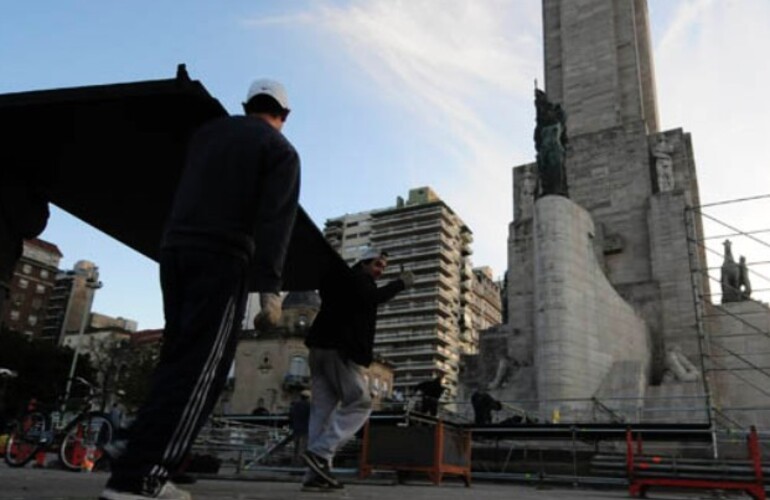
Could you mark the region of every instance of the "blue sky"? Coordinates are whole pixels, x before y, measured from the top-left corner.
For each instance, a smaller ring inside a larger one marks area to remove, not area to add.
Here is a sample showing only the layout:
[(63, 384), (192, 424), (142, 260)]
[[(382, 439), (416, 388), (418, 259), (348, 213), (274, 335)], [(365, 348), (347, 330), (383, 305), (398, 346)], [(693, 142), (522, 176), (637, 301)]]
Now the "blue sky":
[[(32, 2), (3, 2), (0, 7), (0, 93), (155, 79), (172, 78), (178, 63), (186, 63), (191, 78), (199, 80), (232, 113), (237, 113), (251, 79), (267, 76), (282, 80), (288, 89), (293, 112), (284, 131), (300, 152), (303, 164), (301, 202), (320, 227), (328, 217), (391, 205), (413, 187), (431, 185), (474, 231), (474, 265), (491, 265), (498, 276), (507, 266), (507, 227), (512, 218), (512, 167), (533, 160), (533, 80), (543, 81), (540, 0), (350, 0), (131, 2), (43, 0)], [(768, 0), (650, 0), (660, 116), (663, 130), (681, 127), (692, 133), (703, 203), (767, 193), (770, 182), (765, 120), (770, 114), (766, 90), (770, 85), (770, 65), (763, 63), (770, 46), (765, 24), (770, 15)], [(90, 259), (99, 266), (104, 287), (96, 294), (95, 311), (138, 320), (140, 328), (159, 328), (163, 323), (156, 265), (115, 241), (54, 208), (43, 238), (57, 244), (64, 255), (62, 268), (69, 268), (79, 259)], [(769, 207), (756, 202), (727, 206), (708, 213), (746, 231), (766, 228), (763, 216)], [(769, 246), (754, 241), (734, 241), (734, 252), (756, 262), (770, 260)], [(754, 288), (768, 287), (757, 264)], [(721, 235), (719, 227), (706, 226), (710, 234)]]

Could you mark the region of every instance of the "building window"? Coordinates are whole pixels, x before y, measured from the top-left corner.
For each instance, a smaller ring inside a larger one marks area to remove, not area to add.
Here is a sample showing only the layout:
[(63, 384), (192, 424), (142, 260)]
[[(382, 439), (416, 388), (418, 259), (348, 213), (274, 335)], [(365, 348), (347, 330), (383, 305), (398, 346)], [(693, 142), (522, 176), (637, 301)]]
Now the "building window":
[(31, 326), (32, 326), (36, 325), (38, 321), (38, 317), (35, 315), (29, 315), (27, 319), (28, 324)]
[(305, 377), (309, 376), (309, 369), (306, 357), (300, 355), (296, 355), (291, 358), (289, 366), (289, 375), (296, 376)]
[(44, 269), (41, 269), (40, 273), (40, 277), (44, 279), (48, 278), (49, 274), (48, 270)]
[(41, 308), (42, 306), (42, 299), (38, 298), (33, 298), (32, 303), (31, 301), (31, 306), (33, 310), (37, 310)]
[(29, 284), (29, 282), (27, 279), (21, 278), (20, 278), (18, 282), (19, 288), (24, 289), (28, 288)]
[(261, 356), (260, 361), (258, 368), (262, 373), (267, 373), (272, 370), (273, 366), (272, 367), (272, 362), (271, 355), (269, 351), (264, 351)]
[(32, 266), (29, 264), (24, 263), (22, 267), (22, 272), (25, 274), (30, 274), (32, 270)]
[(37, 284), (36, 287), (36, 292), (37, 294), (41, 294), (45, 293), (45, 288), (43, 285), (39, 284)]
[(11, 310), (10, 313), (10, 319), (13, 321), (17, 321), (19, 318), (20, 314), (18, 310)]

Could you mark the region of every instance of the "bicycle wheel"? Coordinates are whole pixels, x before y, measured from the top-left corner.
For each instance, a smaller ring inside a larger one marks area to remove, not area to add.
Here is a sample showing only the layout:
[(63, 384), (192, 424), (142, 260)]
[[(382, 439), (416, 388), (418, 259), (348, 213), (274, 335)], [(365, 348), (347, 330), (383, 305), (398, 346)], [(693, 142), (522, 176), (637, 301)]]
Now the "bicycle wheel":
[(9, 436), (6, 445), (6, 449), (4, 457), (5, 462), (11, 467), (22, 467), (34, 458), (37, 452), (43, 448), (45, 444), (45, 435), (47, 419), (44, 413), (38, 412), (30, 412), (23, 416)]
[(67, 469), (74, 470), (91, 469), (96, 462), (104, 455), (104, 447), (112, 441), (113, 435), (113, 427), (108, 415), (98, 412), (91, 412), (79, 417), (67, 427), (59, 449), (59, 457), (62, 463)]

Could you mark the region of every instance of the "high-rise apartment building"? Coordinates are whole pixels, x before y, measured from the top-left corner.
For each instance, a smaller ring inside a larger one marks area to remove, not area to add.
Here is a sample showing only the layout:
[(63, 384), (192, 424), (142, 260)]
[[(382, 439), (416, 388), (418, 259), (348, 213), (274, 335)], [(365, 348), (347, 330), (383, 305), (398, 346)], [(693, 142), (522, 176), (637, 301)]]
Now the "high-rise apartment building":
[(23, 333), (32, 338), (40, 338), (43, 334), (44, 320), (49, 299), (55, 286), (55, 279), (62, 254), (56, 245), (39, 239), (24, 240), (22, 255), (16, 265), (13, 277), (10, 284), (9, 298), (3, 306), (2, 317), (2, 323), (10, 329)]
[(78, 333), (83, 325), (87, 328), (95, 291), (100, 287), (98, 267), (90, 261), (81, 260), (77, 262), (71, 271), (59, 271), (56, 277), (55, 285), (50, 297), (43, 329), (43, 337), (48, 338), (58, 344), (62, 343), (66, 335)]
[(389, 265), (382, 282), (393, 279), (404, 269), (415, 273), (415, 285), (379, 308), (374, 352), (395, 366), (394, 388), (408, 394), (417, 383), (442, 375), (450, 397), (456, 394), (460, 355), (477, 351), (479, 329), (501, 322), (499, 288), (493, 280), (490, 269), (474, 271), (470, 260), (472, 233), (459, 216), (428, 187), (411, 189), (407, 200), (398, 197), (396, 206), (337, 217), (326, 221), (324, 233), (329, 242), (349, 264), (353, 264), (364, 249), (371, 245), (389, 253)]

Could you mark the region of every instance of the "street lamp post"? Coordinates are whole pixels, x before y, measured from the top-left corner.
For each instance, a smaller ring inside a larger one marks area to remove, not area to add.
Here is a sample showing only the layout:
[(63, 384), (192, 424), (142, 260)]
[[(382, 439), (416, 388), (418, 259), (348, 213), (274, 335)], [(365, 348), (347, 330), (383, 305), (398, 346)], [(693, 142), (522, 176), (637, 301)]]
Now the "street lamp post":
[(87, 291), (88, 306), (85, 310), (82, 318), (77, 340), (66, 384), (65, 395), (62, 404), (62, 413), (67, 409), (65, 407), (70, 395), (72, 384), (85, 331), (92, 306), (96, 289), (102, 288), (102, 283), (90, 275), (86, 280), (85, 286)]

